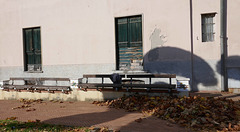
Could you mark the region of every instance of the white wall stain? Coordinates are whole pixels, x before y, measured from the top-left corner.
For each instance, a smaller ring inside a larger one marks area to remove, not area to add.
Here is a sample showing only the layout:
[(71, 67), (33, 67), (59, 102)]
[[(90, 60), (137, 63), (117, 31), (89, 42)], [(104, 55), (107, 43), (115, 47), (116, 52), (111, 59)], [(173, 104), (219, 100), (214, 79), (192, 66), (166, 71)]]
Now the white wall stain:
[(162, 34), (160, 29), (156, 28), (155, 28), (151, 35), (149, 39), (151, 40), (151, 49), (153, 49), (157, 47), (165, 45), (163, 44), (167, 42), (166, 38), (167, 40), (167, 38), (168, 37)]

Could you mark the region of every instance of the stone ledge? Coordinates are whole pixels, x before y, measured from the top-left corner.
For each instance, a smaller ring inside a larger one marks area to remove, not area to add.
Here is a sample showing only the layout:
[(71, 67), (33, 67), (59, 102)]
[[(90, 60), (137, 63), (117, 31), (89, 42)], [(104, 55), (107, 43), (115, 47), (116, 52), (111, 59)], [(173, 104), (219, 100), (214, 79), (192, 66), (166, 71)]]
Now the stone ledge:
[[(6, 91), (0, 90), (0, 100), (18, 100), (23, 98), (24, 99), (32, 99), (37, 100), (35, 99), (52, 100), (72, 101), (101, 101), (109, 99), (115, 99), (123, 96), (124, 94), (128, 96), (129, 95), (136, 94), (136, 92), (126, 92), (106, 91), (84, 91), (77, 89), (73, 89), (69, 94), (59, 93), (51, 93), (43, 92), (44, 93), (33, 92), (35, 93), (23, 91), (22, 92), (12, 91)], [(142, 92), (138, 92), (138, 94), (153, 96), (155, 96), (170, 95), (167, 93), (152, 93)], [(179, 93), (174, 93), (174, 95), (181, 96), (188, 96), (189, 94), (189, 92), (181, 92)]]

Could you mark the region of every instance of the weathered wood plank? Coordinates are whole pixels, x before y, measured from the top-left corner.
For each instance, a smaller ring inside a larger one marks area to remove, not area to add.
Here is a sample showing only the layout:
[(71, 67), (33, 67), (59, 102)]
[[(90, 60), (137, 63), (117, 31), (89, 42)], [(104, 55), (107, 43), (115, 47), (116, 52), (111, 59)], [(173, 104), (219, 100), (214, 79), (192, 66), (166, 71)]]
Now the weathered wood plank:
[(118, 88), (122, 87), (122, 84), (118, 84), (106, 83), (103, 84), (99, 83), (82, 83), (84, 84), (80, 84), (77, 86), (84, 88), (90, 88), (103, 87), (118, 87)]
[(143, 88), (175, 88), (176, 86), (177, 85), (163, 84), (123, 84), (123, 87), (128, 87)]
[(131, 74), (127, 75), (127, 78), (176, 78), (176, 74), (134, 74), (130, 75)]
[(84, 84), (80, 84), (77, 86), (84, 88), (89, 88), (104, 87), (116, 87), (120, 88), (122, 87), (126, 87), (131, 88), (129, 87), (140, 88), (170, 88), (174, 89), (176, 86), (177, 85), (163, 84), (110, 84), (110, 83), (108, 84), (104, 83), (106, 84), (94, 83), (82, 83)]
[[(111, 76), (111, 74), (85, 74), (84, 73), (83, 78), (110, 78)], [(120, 74), (121, 78), (122, 77), (126, 76), (124, 74)]]
[(68, 78), (39, 78), (40, 81), (70, 81), (70, 79)]
[(36, 80), (36, 78), (28, 78), (16, 77), (12, 78), (14, 77), (11, 78), (9, 79), (15, 81), (13, 80), (18, 80), (29, 81), (27, 80), (32, 81)]
[(49, 77), (45, 78), (33, 78), (17, 77), (13, 77), (9, 79), (13, 82), (17, 80), (27, 81), (31, 81), (36, 82), (36, 83), (27, 85), (28, 84), (22, 85), (8, 84), (3, 85), (3, 88), (7, 90), (9, 89), (20, 90), (31, 90), (29, 91), (38, 90), (45, 90), (50, 91), (48, 90), (55, 91), (71, 91), (70, 86), (60, 86), (56, 84), (57, 85), (41, 85), (37, 84), (37, 82), (38, 81), (68, 81), (69, 83), (70, 79), (68, 78), (47, 78)]

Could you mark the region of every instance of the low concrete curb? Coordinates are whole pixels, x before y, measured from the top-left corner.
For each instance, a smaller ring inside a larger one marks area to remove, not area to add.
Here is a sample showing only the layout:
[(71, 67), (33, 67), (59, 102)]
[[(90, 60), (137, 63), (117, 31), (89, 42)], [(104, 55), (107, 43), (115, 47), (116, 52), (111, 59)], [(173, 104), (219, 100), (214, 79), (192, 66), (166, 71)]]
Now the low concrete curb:
[[(110, 99), (115, 99), (123, 96), (124, 95), (128, 95), (137, 94), (134, 92), (125, 92), (107, 91), (84, 91), (77, 89), (73, 89), (69, 94), (65, 94), (60, 92), (53, 93), (43, 92), (40, 93), (36, 92), (30, 92), (24, 91), (20, 92), (16, 91), (3, 91), (1, 88), (0, 91), (0, 100), (17, 100), (22, 98), (27, 99), (32, 99), (36, 100), (37, 99), (50, 100), (54, 100), (73, 101), (100, 101)], [(154, 96), (169, 95), (166, 93), (149, 93), (145, 92), (143, 93), (137, 93), (140, 94)], [(177, 95), (180, 96), (188, 96), (188, 92), (181, 92)]]

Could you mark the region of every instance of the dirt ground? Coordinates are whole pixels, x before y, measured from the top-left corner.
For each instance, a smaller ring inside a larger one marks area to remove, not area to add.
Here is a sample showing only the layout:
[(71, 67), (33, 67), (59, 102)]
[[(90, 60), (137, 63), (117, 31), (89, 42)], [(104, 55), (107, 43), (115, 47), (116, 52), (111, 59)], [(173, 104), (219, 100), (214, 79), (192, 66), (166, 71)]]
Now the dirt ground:
[[(24, 104), (17, 100), (0, 100), (0, 121), (9, 117), (17, 117), (17, 120), (21, 121), (36, 120), (36, 119), (46, 123), (55, 124), (74, 126), (84, 126), (107, 127), (114, 130), (119, 130), (122, 132), (144, 132), (167, 131), (172, 131), (177, 132), (175, 131), (183, 132), (187, 130), (179, 126), (157, 118), (155, 117), (144, 117), (142, 113), (134, 112), (125, 112), (124, 110), (110, 109), (104, 106), (97, 106), (88, 102), (56, 102), (44, 101), (41, 103), (36, 102), (29, 105), (31, 106), (27, 108), (16, 108)], [(134, 120), (140, 119), (138, 118), (143, 118), (141, 122), (139, 123)]]
[[(46, 123), (55, 124), (74, 126), (84, 126), (88, 127), (92, 126), (99, 127), (107, 127), (114, 130), (119, 130), (122, 132), (157, 132), (161, 131), (178, 132), (190, 131), (176, 124), (172, 124), (167, 121), (162, 120), (155, 117), (145, 117), (142, 113), (134, 112), (125, 112), (124, 110), (120, 110), (111, 108), (107, 108), (106, 106), (98, 106), (91, 103), (93, 102), (69, 102), (51, 101), (35, 102), (30, 104), (30, 107), (26, 108), (16, 108), (24, 105), (18, 100), (0, 100), (0, 121), (9, 117), (17, 117), (17, 120), (21, 121), (36, 120), (36, 119)], [(206, 96), (221, 97), (225, 97), (236, 101), (240, 99), (240, 94), (220, 93), (191, 93), (192, 96), (197, 95)], [(142, 121), (139, 123), (134, 121), (142, 117)]]

